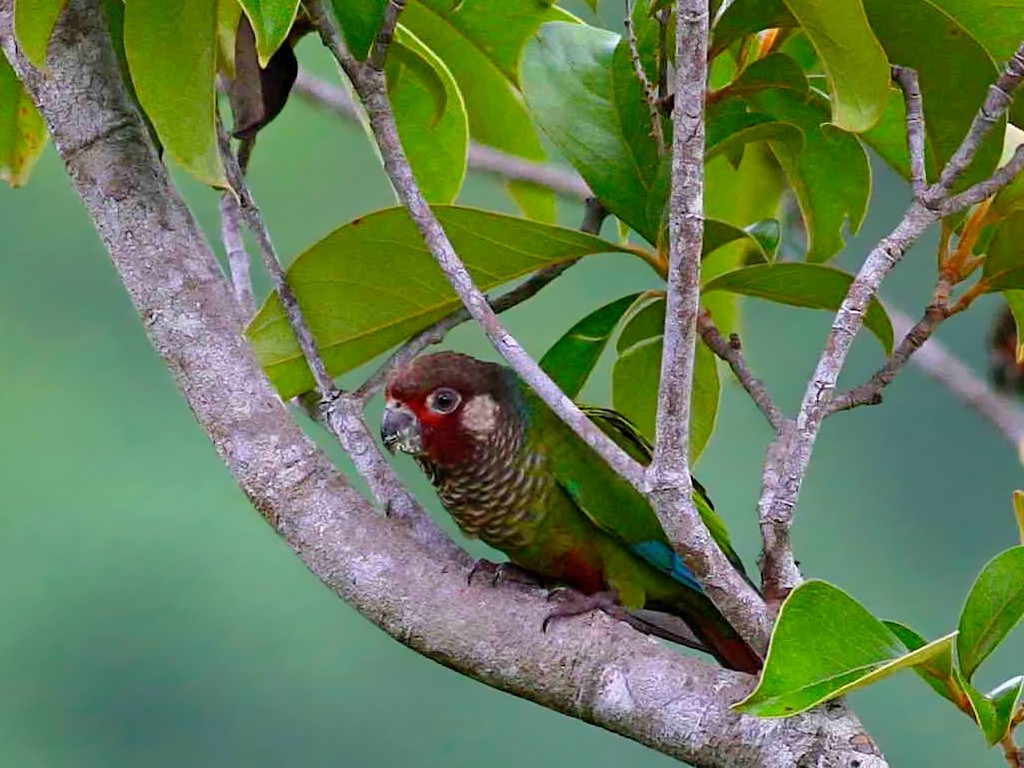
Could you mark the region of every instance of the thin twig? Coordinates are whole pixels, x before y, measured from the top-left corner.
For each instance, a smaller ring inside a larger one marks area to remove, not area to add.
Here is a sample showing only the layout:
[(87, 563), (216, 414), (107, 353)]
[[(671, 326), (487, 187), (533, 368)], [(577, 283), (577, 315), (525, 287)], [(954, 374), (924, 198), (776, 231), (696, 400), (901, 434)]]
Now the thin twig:
[(918, 77), (915, 70), (899, 66), (892, 66), (892, 76), (903, 92), (906, 106), (906, 118), (910, 163), (912, 189), (915, 197), (919, 198), (925, 193), (927, 186), (927, 179), (925, 161), (925, 137), (922, 99)]
[(1007, 63), (1006, 63), (996, 83), (990, 86), (986, 99), (976, 115), (968, 132), (960, 145), (943, 170), (938, 182), (927, 191), (925, 197), (930, 207), (943, 203), (952, 187), (970, 165), (987, 135), (1009, 108), (1013, 92), (1024, 77), (1024, 46), (1020, 46)]
[(1024, 145), (1020, 145), (1015, 150), (1009, 161), (995, 171), (989, 179), (978, 183), (964, 191), (947, 199), (942, 205), (940, 211), (943, 217), (963, 210), (977, 204), (994, 195), (1011, 182), (1024, 166)]
[(366, 425), (362, 412), (363, 402), (351, 395), (344, 394), (337, 388), (329, 374), (314, 337), (303, 315), (296, 296), (289, 283), (260, 210), (247, 188), (239, 163), (231, 151), (230, 137), (218, 118), (218, 140), (228, 181), (237, 199), (242, 218), (256, 239), (262, 257), (314, 379), (320, 400), (322, 420), (352, 459), (358, 471), (388, 513), (408, 524), (416, 539), (432, 550), (446, 555), (463, 564), (468, 563), (468, 557), (430, 518), (426, 512), (404, 487), (388, 461), (383, 457)]
[(369, 66), (378, 71), (383, 71), (388, 53), (397, 26), (398, 20), (406, 5), (406, 0), (387, 0), (382, 23), (374, 42), (368, 61)]
[(469, 312), (499, 353), (525, 382), (586, 442), (621, 476), (639, 489), (644, 489), (644, 471), (641, 465), (591, 422), (559, 388), (503, 326), (454, 249), (443, 228), (420, 191), (402, 146), (382, 73), (355, 60), (348, 51), (335, 20), (323, 0), (309, 0), (307, 8), (314, 26), (352, 83), (363, 104), (384, 163), (385, 169), (399, 198), (419, 230), (426, 246)]
[(636, 76), (642, 88), (644, 99), (647, 104), (652, 124), (651, 134), (655, 140), (659, 156), (663, 156), (666, 150), (664, 134), (661, 121), (662, 115), (660, 106), (661, 102), (657, 88), (649, 79), (644, 67), (633, 23), (634, 0), (625, 0), (626, 15), (624, 21), (630, 56)]
[(241, 213), (237, 200), (230, 190), (222, 195), (220, 206), (221, 236), (226, 254), (234, 296), (246, 321), (252, 319), (256, 312), (256, 304), (252, 285), (250, 256), (245, 247), (241, 229)]
[(764, 415), (776, 433), (780, 432), (785, 418), (781, 410), (776, 406), (763, 382), (756, 378), (750, 370), (742, 353), (741, 341), (737, 334), (731, 334), (729, 340), (725, 339), (707, 311), (703, 309), (698, 316), (697, 329), (703, 340), (714, 353), (728, 364), (738, 380)]
[(703, 238), (704, 152), (704, 111), (707, 71), (708, 7), (706, 0), (677, 0), (675, 99), (673, 109), (672, 177), (668, 216), (669, 243), (666, 309), (656, 423), (654, 455), (646, 475), (649, 499), (675, 548), (683, 557), (715, 604), (754, 649), (764, 652), (771, 627), (763, 601), (727, 560), (695, 508), (689, 462), (690, 413), (700, 288), (700, 263)]
[[(408, 364), (428, 346), (441, 343), (449, 331), (471, 319), (468, 310), (462, 306), (404, 343), (354, 392), (354, 396), (365, 402), (382, 390), (393, 371)], [(499, 314), (520, 304), (531, 298), (579, 260), (573, 259), (546, 267), (496, 299), (487, 299), (494, 313)], [(580, 227), (581, 231), (597, 235), (608, 212), (595, 198), (589, 198), (585, 210), (584, 220)]]
[(864, 405), (873, 405), (882, 403), (883, 391), (892, 381), (912, 356), (927, 342), (942, 323), (952, 315), (948, 306), (934, 303), (928, 306), (922, 318), (905, 333), (900, 343), (886, 362), (867, 382), (835, 397), (828, 406), (828, 414), (851, 409)]
[[(808, 384), (795, 422), (773, 441), (766, 456), (763, 489), (758, 505), (764, 547), (762, 559), (762, 579), (765, 593), (771, 596), (784, 595), (802, 580), (789, 542), (793, 513), (822, 422), (829, 412), (837, 381), (855, 337), (863, 325), (868, 306), (882, 282), (908, 249), (929, 226), (940, 218), (943, 206), (949, 197), (949, 190), (970, 163), (987, 134), (1009, 106), (1011, 93), (1024, 76), (1024, 46), (1023, 42), (986, 98), (960, 148), (943, 170), (939, 181), (913, 200), (896, 228), (869, 253), (840, 306), (814, 373)], [(915, 142), (910, 144), (911, 168), (920, 167), (922, 147)]]
[[(476, 142), (470, 142), (467, 160), (470, 168), (495, 175), (509, 181), (521, 181), (547, 188), (564, 197), (584, 200), (594, 195), (584, 180), (573, 169), (553, 164), (528, 160)], [(328, 109), (346, 119), (357, 122), (361, 119), (359, 111), (343, 88), (315, 77), (304, 71), (300, 71), (294, 87), (294, 92), (313, 104)]]

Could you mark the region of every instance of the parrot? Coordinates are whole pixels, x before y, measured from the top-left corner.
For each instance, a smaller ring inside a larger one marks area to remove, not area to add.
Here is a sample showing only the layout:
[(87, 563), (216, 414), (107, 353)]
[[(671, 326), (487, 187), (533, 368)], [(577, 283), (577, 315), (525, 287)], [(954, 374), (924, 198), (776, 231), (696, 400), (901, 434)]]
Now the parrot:
[[(394, 371), (386, 384), (381, 436), (387, 451), (408, 453), (426, 474), (445, 508), (465, 535), (480, 540), (505, 554), (513, 566), (548, 581), (568, 586), (568, 598), (544, 620), (580, 615), (599, 609), (662, 637), (708, 652), (727, 668), (756, 675), (764, 662), (720, 613), (677, 553), (646, 498), (616, 473), (508, 367), (447, 351), (420, 356)], [(626, 417), (610, 409), (589, 407), (584, 410), (596, 425), (639, 462), (650, 464), (651, 446)], [(695, 484), (695, 503), (711, 533), (739, 573), (748, 577), (701, 485)], [(667, 614), (681, 630), (671, 630), (651, 616)]]

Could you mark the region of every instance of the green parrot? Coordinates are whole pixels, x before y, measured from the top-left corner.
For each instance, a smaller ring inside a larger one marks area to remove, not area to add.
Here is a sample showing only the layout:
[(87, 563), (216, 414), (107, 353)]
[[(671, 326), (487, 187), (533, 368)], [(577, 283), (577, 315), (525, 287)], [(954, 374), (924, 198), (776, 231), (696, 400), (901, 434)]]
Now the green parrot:
[[(570, 598), (553, 611), (548, 620), (601, 609), (659, 635), (713, 654), (724, 666), (753, 674), (760, 670), (763, 660), (746, 644), (708, 598), (682, 559), (675, 553), (649, 502), (616, 473), (508, 368), (457, 353), (443, 352), (420, 357), (393, 374), (386, 388), (386, 406), (380, 434), (388, 450), (410, 453), (428, 476), (448, 512), (467, 536), (478, 538), (507, 555), (512, 564), (542, 578), (571, 586)], [(585, 409), (596, 424), (641, 463), (650, 463), (651, 447), (624, 416), (608, 409)], [(711, 533), (741, 574), (746, 575), (722, 524), (699, 484), (694, 499)], [(682, 618), (682, 631), (673, 631), (655, 617), (661, 614)]]

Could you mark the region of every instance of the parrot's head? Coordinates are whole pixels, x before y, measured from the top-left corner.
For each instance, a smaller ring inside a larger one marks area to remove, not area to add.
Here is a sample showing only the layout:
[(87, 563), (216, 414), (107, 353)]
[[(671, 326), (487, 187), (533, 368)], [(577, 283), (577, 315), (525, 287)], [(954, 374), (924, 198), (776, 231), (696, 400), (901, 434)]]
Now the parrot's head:
[(382, 440), (390, 452), (401, 451), (437, 466), (452, 467), (467, 461), (500, 430), (515, 408), (514, 376), (504, 367), (454, 352), (441, 352), (419, 357), (393, 374), (386, 388), (386, 404), (381, 430)]

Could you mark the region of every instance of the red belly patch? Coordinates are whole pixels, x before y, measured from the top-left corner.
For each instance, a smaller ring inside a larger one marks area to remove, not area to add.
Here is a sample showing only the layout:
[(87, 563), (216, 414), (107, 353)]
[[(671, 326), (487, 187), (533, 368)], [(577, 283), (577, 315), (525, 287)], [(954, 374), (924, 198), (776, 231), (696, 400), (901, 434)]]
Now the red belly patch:
[(563, 555), (562, 560), (563, 578), (572, 586), (584, 593), (589, 594), (601, 591), (604, 587), (603, 568), (601, 562), (587, 553), (577, 550), (572, 550)]

